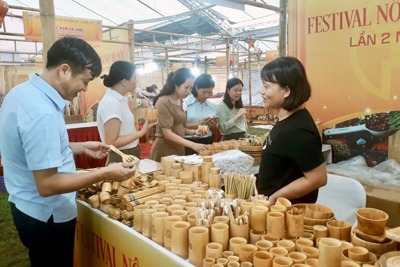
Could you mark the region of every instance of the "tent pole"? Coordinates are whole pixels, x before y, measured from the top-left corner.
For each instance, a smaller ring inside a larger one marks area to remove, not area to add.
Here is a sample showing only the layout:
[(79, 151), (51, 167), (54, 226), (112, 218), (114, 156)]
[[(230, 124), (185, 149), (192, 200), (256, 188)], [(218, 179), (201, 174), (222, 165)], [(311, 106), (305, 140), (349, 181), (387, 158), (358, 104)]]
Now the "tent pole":
[(56, 40), (55, 19), (55, 15), (54, 0), (40, 0), (39, 2), (40, 14), (40, 18), (42, 30), (42, 34), (43, 50), (42, 49), (43, 57), (43, 68), (47, 67), (46, 66), (47, 60), (47, 53), (51, 46)]

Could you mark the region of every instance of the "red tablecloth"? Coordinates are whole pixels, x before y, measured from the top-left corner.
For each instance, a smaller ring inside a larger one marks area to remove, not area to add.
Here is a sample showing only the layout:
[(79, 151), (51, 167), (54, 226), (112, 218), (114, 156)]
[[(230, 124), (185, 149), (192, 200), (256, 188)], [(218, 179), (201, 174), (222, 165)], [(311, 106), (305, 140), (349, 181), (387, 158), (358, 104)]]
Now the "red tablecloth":
[[(79, 128), (67, 129), (68, 133), (70, 142), (75, 142), (96, 141), (100, 141), (100, 138), (97, 127), (82, 127), (84, 128)], [(77, 169), (78, 168), (86, 169), (91, 168), (101, 167), (105, 165), (106, 159), (98, 160), (88, 157), (84, 155), (76, 155), (74, 156), (75, 160)]]

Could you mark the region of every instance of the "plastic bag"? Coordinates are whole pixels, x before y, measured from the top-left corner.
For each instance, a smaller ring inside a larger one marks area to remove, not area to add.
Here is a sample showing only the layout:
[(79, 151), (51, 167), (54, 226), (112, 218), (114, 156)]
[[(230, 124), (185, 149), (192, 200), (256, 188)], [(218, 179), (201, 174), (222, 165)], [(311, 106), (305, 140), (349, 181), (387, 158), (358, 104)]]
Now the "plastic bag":
[(327, 166), (327, 170), (334, 173), (339, 174), (357, 179), (373, 185), (384, 184), (389, 185), (391, 184), (396, 185), (400, 185), (400, 166), (395, 160), (391, 159), (382, 162), (374, 167), (368, 167), (365, 160), (362, 156), (357, 156), (335, 164), (330, 164)]

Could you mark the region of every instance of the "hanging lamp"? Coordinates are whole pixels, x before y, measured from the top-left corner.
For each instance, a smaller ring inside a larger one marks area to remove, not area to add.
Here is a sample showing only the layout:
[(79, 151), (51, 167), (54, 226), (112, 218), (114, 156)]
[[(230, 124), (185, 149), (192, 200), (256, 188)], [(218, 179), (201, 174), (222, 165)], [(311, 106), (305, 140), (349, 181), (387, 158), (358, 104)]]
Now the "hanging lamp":
[(8, 11), (9, 7), (7, 3), (8, 2), (6, 2), (2, 0), (0, 0), (0, 29), (4, 21), (4, 19)]

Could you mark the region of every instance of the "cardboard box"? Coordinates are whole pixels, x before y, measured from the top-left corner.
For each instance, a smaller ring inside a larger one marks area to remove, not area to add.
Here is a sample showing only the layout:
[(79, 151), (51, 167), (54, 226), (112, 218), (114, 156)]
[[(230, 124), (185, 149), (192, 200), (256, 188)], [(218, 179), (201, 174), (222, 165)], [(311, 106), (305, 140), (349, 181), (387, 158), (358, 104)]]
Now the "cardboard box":
[[(400, 186), (390, 185), (378, 185), (370, 184), (363, 180), (359, 179), (355, 177), (350, 177), (359, 181), (363, 186), (366, 192), (367, 199), (366, 203), (366, 207), (374, 208), (379, 209), (387, 213), (389, 217), (387, 224), (388, 227), (392, 228), (400, 226)], [(330, 172), (330, 173), (346, 177), (342, 174)]]
[(367, 196), (367, 201), (366, 206), (369, 207), (379, 209), (386, 212), (390, 216), (387, 224), (388, 227), (392, 228), (400, 226), (400, 186), (390, 185), (392, 186), (382, 185), (369, 185), (364, 183), (360, 181), (363, 185), (365, 189)]

